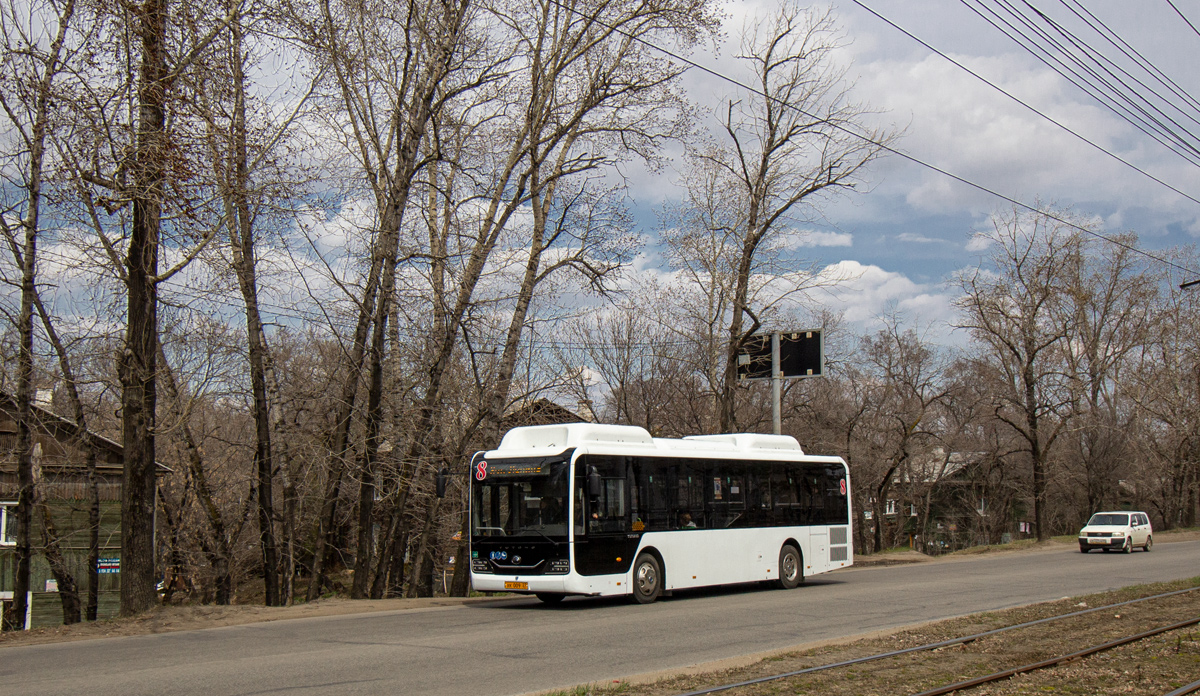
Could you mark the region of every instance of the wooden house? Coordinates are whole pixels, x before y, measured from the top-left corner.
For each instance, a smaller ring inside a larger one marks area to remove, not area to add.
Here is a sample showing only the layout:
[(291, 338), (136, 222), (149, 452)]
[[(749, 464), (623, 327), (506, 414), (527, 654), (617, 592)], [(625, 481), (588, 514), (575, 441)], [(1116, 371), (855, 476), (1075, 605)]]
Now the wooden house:
[[(123, 474), (123, 448), (119, 443), (89, 431), (81, 433), (73, 421), (58, 416), (43, 406), (33, 406), (35, 425), (33, 436), (38, 494), (48, 509), (69, 572), (74, 576), (83, 604), (87, 598), (90, 491), (85, 452), (89, 446), (94, 453), (100, 511), (100, 533), (99, 617), (115, 615), (118, 609), (121, 547), (120, 503)], [(16, 401), (12, 395), (0, 391), (0, 599), (11, 601), (14, 583), (18, 474)], [(46, 534), (41, 514), (34, 513), (31, 529), (33, 556), (30, 581), (31, 597), (28, 627), (62, 624), (62, 611), (57, 592), (57, 584), (44, 556)], [(169, 471), (160, 464), (160, 472)]]

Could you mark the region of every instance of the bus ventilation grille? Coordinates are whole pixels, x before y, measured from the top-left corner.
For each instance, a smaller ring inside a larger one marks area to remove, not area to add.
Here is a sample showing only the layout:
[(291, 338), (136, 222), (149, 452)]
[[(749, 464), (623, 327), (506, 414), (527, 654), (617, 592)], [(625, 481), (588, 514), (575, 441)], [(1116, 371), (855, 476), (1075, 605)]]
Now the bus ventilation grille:
[(847, 543), (847, 529), (844, 527), (830, 528), (830, 545), (843, 545)]
[(848, 551), (846, 547), (830, 547), (830, 561), (844, 561), (848, 560)]

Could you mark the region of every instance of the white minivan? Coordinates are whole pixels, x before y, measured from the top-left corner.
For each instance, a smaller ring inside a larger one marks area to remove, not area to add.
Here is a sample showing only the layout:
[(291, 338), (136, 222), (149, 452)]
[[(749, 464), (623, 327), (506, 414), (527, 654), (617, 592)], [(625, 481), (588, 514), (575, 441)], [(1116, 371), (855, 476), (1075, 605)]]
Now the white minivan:
[(1093, 549), (1101, 549), (1105, 551), (1117, 549), (1129, 554), (1134, 547), (1140, 547), (1145, 551), (1150, 551), (1153, 544), (1151, 523), (1145, 512), (1131, 511), (1096, 512), (1080, 531), (1078, 537), (1081, 552), (1086, 553)]

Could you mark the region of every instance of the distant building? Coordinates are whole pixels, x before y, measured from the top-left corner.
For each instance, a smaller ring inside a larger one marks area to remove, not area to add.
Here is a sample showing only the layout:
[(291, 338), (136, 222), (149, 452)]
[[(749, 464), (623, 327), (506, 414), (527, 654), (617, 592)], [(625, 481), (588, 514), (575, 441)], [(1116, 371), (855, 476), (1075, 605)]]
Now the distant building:
[[(123, 474), (123, 447), (114, 441), (89, 431), (80, 434), (76, 424), (51, 412), (47, 400), (39, 398), (32, 411), (35, 422), (33, 437), (40, 473), (39, 491), (48, 506), (66, 563), (78, 586), (81, 602), (86, 604), (89, 533), (89, 490), (84, 443), (95, 451), (100, 505), (100, 617), (115, 615), (118, 609), (121, 534), (120, 503)], [(0, 392), (0, 600), (11, 600), (14, 580), (18, 475), (16, 400), (11, 394)], [(54, 577), (41, 551), (44, 547), (44, 530), (40, 515), (34, 513), (31, 537), (34, 553), (30, 577), (32, 627), (62, 624), (61, 606)], [(159, 464), (160, 475), (170, 470)]]
[(501, 421), (501, 433), (506, 432), (513, 427), (532, 425), (552, 425), (585, 422), (595, 422), (596, 418), (589, 404), (582, 402), (578, 404), (575, 412), (549, 399), (542, 397), (526, 403), (516, 405), (507, 412)]

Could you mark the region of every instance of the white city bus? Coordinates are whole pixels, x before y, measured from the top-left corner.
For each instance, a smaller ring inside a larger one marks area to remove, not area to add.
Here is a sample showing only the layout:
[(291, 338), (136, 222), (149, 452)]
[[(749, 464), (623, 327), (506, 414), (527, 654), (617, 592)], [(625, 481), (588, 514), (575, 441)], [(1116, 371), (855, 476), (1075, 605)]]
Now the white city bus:
[(654, 438), (640, 427), (581, 424), (521, 427), (507, 432), (497, 450), (475, 454), (471, 469), (471, 579), (475, 590), (532, 594), (549, 603), (571, 595), (597, 596), (630, 595), (644, 604), (676, 589), (770, 580), (787, 589), (800, 585), (804, 577), (852, 565), (853, 560), (848, 469), (841, 458), (805, 455), (793, 437), (751, 434), (696, 436), (679, 439)]

